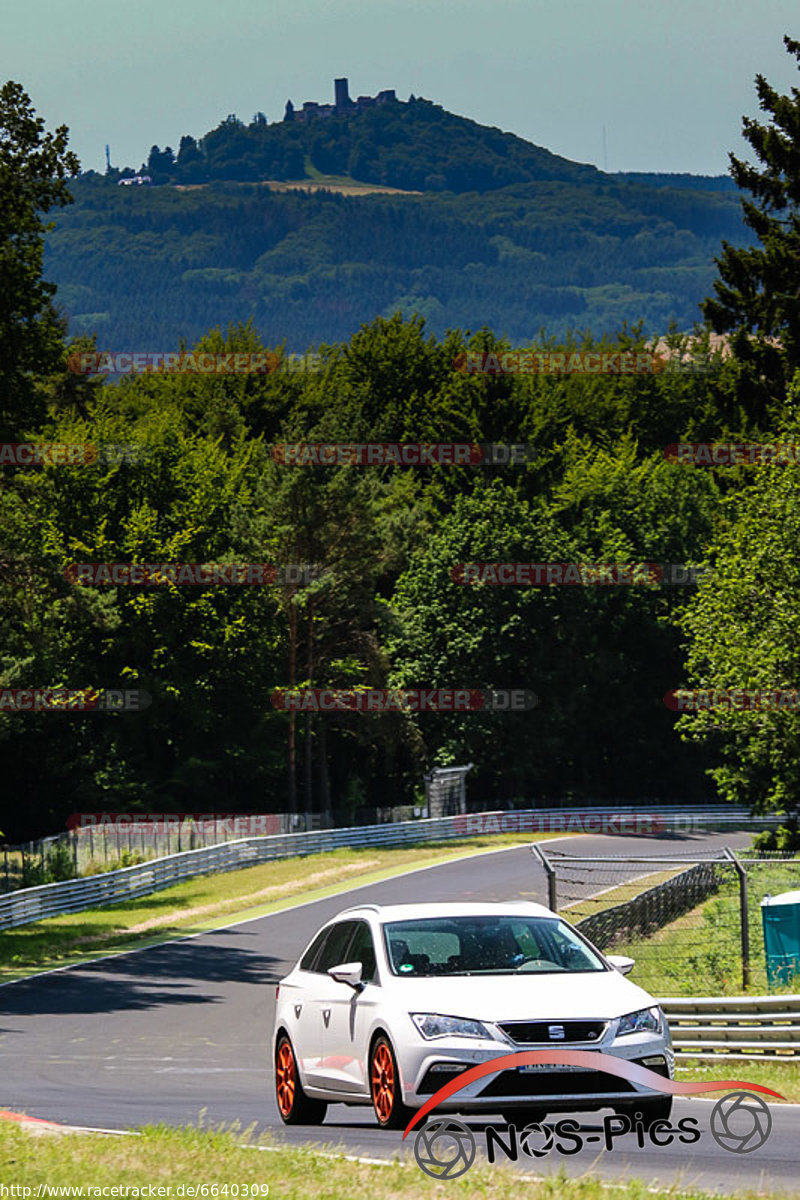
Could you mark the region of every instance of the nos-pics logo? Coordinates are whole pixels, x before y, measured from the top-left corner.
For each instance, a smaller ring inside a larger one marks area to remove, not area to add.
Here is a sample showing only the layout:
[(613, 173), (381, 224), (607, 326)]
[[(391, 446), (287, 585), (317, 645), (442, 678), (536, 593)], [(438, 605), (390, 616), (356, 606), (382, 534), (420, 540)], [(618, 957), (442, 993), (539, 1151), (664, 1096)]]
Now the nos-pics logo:
[[(691, 1095), (731, 1087), (738, 1088), (718, 1101), (711, 1112), (710, 1133), (720, 1147), (731, 1153), (746, 1154), (758, 1150), (768, 1140), (773, 1122), (766, 1102), (754, 1092), (785, 1098), (768, 1088), (735, 1079), (682, 1084), (633, 1063), (598, 1052), (548, 1050), (503, 1055), (465, 1071), (438, 1090), (413, 1117), (404, 1134), (403, 1138), (433, 1109), (476, 1080), (499, 1071), (532, 1063), (543, 1063), (587, 1067), (642, 1084), (655, 1091), (675, 1095)], [(683, 1117), (673, 1126), (667, 1118), (646, 1122), (635, 1108), (634, 1099), (631, 1113), (604, 1116), (600, 1133), (595, 1125), (585, 1131), (576, 1120), (566, 1119), (548, 1125), (532, 1121), (519, 1131), (514, 1124), (499, 1129), (488, 1125), (484, 1130), (486, 1157), (491, 1164), (501, 1156), (516, 1162), (522, 1154), (533, 1160), (545, 1157), (553, 1150), (563, 1155), (572, 1155), (593, 1144), (611, 1151), (619, 1139), (633, 1134), (639, 1148), (669, 1146), (676, 1140), (690, 1146), (701, 1138), (697, 1117)], [(433, 1116), (417, 1131), (413, 1149), (417, 1163), (425, 1173), (436, 1179), (455, 1179), (467, 1172), (476, 1158), (477, 1144), (475, 1133), (458, 1120), (441, 1114)]]

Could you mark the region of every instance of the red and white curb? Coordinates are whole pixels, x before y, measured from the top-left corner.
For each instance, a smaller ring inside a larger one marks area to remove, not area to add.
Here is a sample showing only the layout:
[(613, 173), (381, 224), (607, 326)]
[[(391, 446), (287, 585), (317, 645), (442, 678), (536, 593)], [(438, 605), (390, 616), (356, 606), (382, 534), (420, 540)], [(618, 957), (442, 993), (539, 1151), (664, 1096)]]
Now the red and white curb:
[(8, 1110), (0, 1109), (0, 1119), (16, 1123), (26, 1128), (33, 1133), (94, 1133), (107, 1135), (130, 1136), (142, 1136), (136, 1131), (65, 1125), (60, 1123), (38, 1118)]

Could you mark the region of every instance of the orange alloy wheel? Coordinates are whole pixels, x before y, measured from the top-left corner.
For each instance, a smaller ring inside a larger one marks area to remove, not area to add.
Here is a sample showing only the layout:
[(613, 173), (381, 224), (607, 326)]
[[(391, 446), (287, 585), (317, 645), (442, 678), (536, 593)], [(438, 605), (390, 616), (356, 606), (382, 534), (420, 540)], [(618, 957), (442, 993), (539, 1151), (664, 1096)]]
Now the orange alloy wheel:
[(380, 1124), (385, 1124), (389, 1121), (394, 1107), (396, 1082), (395, 1077), (395, 1068), (391, 1051), (386, 1042), (379, 1041), (373, 1053), (371, 1073), (371, 1084), (374, 1107)]
[(297, 1081), (294, 1055), (288, 1039), (283, 1039), (278, 1049), (276, 1064), (276, 1091), (278, 1107), (283, 1118), (287, 1117), (291, 1114), (295, 1099)]

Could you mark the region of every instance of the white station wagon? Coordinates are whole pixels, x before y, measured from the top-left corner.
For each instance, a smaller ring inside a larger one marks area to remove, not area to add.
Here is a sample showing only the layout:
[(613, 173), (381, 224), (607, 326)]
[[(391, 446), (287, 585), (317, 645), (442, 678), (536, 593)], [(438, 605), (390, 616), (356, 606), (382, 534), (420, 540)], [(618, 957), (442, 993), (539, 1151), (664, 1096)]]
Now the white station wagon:
[[(671, 1079), (674, 1067), (671, 1039), (661, 1010), (649, 994), (622, 976), (634, 966), (632, 960), (604, 956), (558, 915), (533, 902), (362, 905), (340, 913), (317, 933), (290, 974), (278, 984), (273, 1042), (276, 1096), (280, 1115), (286, 1124), (321, 1124), (329, 1104), (371, 1105), (382, 1128), (402, 1128), (433, 1093), (464, 1070), (502, 1055), (554, 1046), (599, 1051), (640, 1064)], [(499, 1112), (510, 1122), (541, 1120), (548, 1112), (589, 1111), (609, 1107), (620, 1113), (641, 1112), (646, 1123), (670, 1117), (672, 1097), (600, 1071), (536, 1064), (497, 1071), (467, 1085), (436, 1111)]]

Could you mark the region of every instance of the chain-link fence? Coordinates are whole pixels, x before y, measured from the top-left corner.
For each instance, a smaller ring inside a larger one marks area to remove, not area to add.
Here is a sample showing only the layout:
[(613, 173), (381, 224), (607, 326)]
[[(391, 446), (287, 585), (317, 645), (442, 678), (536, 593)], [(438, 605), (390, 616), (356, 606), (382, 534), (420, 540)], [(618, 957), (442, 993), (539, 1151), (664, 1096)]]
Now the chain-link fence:
[(138, 820), (112, 820), (79, 826), (60, 834), (17, 845), (0, 846), (0, 893), (112, 870), (191, 850), (204, 848), (250, 836), (266, 836), (290, 832), (304, 832), (324, 827), (322, 815), (273, 813), (264, 815), (246, 814), (230, 819), (186, 819), (163, 817), (154, 821), (145, 816)]
[(707, 855), (644, 856), (619, 858), (590, 858), (539, 849), (538, 854), (548, 874), (549, 906), (574, 924), (601, 950), (635, 958), (634, 980), (655, 995), (732, 995), (742, 992), (765, 993), (770, 990), (766, 969), (760, 903), (764, 897), (800, 888), (800, 858), (778, 852), (762, 853), (760, 857), (738, 856), (729, 850)]

